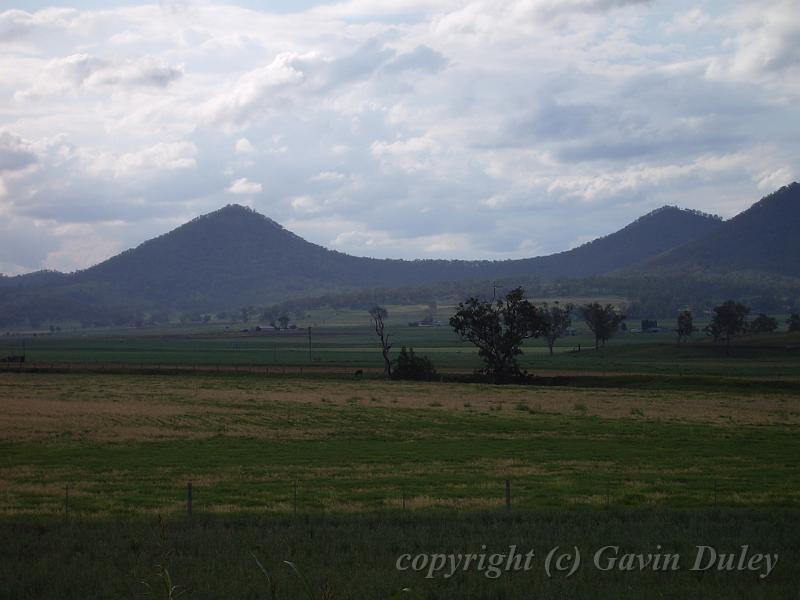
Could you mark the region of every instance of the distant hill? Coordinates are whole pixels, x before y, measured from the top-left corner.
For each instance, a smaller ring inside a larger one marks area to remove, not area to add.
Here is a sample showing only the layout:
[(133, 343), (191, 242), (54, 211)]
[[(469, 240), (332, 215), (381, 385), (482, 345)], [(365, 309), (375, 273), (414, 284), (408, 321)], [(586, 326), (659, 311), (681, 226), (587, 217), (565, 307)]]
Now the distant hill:
[(552, 277), (584, 277), (606, 273), (643, 262), (666, 251), (703, 237), (717, 229), (722, 223), (722, 219), (717, 216), (671, 206), (664, 206), (641, 217), (617, 232), (594, 240), (568, 251), (528, 260), (532, 273)]
[(93, 322), (112, 320), (123, 322), (140, 312), (171, 311), (210, 311), (279, 302), (290, 298), (368, 288), (414, 286), (466, 280), (544, 277), (580, 277), (598, 275), (636, 265), (674, 247), (705, 236), (721, 226), (721, 219), (693, 211), (667, 206), (647, 214), (617, 232), (565, 252), (543, 257), (507, 261), (392, 260), (350, 256), (303, 240), (263, 215), (239, 205), (231, 205), (197, 218), (169, 232), (85, 270), (70, 274), (45, 272), (0, 279), (0, 322), (7, 324), (27, 320), (34, 322), (74, 319)]
[(743, 212), (706, 234), (643, 262), (646, 269), (697, 271), (721, 273), (746, 272), (757, 272), (796, 277), (800, 277), (800, 184), (795, 182), (778, 190), (762, 199)]

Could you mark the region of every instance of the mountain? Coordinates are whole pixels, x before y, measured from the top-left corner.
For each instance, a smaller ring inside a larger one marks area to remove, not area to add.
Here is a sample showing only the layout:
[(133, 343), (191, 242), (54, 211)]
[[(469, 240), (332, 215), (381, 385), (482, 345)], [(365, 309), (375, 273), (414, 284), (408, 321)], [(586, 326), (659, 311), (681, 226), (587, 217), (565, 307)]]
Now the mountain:
[(252, 301), (320, 288), (353, 288), (412, 285), (441, 281), (521, 275), (580, 276), (602, 273), (626, 266), (708, 233), (720, 223), (718, 218), (672, 207), (664, 207), (652, 212), (617, 232), (566, 252), (539, 258), (501, 261), (387, 260), (351, 256), (305, 241), (268, 218), (239, 205), (229, 206), (196, 219), (172, 231), (77, 274), (73, 281), (121, 286), (132, 294), (169, 301), (183, 301), (190, 297), (195, 302), (215, 304), (234, 301), (235, 296)]
[(594, 240), (571, 250), (547, 256), (527, 260), (531, 271), (540, 275), (552, 277), (583, 277), (606, 273), (634, 265), (715, 231), (722, 222), (722, 218), (697, 211), (670, 206), (664, 206), (641, 217), (617, 232)]
[(62, 320), (123, 320), (140, 311), (209, 311), (278, 302), (288, 298), (367, 288), (412, 286), (452, 281), (517, 277), (576, 277), (595, 275), (628, 267), (716, 230), (721, 224), (719, 218), (669, 206), (653, 211), (617, 232), (565, 252), (545, 257), (504, 261), (392, 260), (350, 256), (306, 241), (253, 210), (237, 205), (231, 205), (199, 217), (169, 232), (85, 270), (70, 274), (47, 272), (0, 279), (0, 312), (3, 322)]
[(700, 271), (720, 273), (747, 272), (759, 272), (785, 276), (800, 277), (800, 184), (795, 182), (776, 191), (757, 202), (748, 209), (722, 224), (707, 234), (665, 252), (644, 262), (643, 268), (675, 271)]

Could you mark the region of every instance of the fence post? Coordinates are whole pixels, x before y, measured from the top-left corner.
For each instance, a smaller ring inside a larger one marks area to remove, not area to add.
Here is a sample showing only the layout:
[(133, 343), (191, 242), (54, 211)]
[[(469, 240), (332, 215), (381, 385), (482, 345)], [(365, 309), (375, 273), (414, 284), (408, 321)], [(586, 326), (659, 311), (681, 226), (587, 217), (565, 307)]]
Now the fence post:
[(187, 488), (187, 516), (190, 517), (192, 516), (192, 504), (193, 500), (192, 487), (192, 483), (188, 481)]
[(510, 480), (506, 479), (505, 482), (505, 498), (506, 508), (509, 509), (511, 508), (511, 487)]
[(68, 520), (69, 516), (69, 488), (68, 483), (65, 487), (65, 520)]
[(294, 482), (293, 491), (293, 513), (296, 518), (297, 512), (297, 507), (298, 485), (296, 479)]

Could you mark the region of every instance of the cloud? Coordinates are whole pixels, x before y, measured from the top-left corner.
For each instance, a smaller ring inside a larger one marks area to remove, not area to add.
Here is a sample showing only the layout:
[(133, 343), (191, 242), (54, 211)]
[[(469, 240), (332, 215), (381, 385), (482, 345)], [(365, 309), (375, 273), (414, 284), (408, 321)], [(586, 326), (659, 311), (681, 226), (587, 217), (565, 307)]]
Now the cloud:
[(253, 145), (248, 139), (243, 137), (237, 140), (235, 146), (235, 150), (237, 154), (248, 154), (255, 153), (256, 149)]
[(396, 73), (404, 71), (422, 71), (437, 72), (444, 68), (448, 62), (446, 58), (440, 53), (425, 45), (421, 45), (408, 52), (399, 54), (385, 65), (384, 71), (388, 73)]
[[(0, 264), (12, 270), (52, 265), (74, 269), (230, 202), (231, 194), (315, 242), (356, 253), (399, 257), (506, 258), (558, 251), (616, 229), (658, 205), (677, 204), (730, 216), (772, 189), (800, 175), (798, 17), (794, 0), (668, 6), (632, 0), (419, 0), (399, 3), (365, 0), (287, 6), (283, 11), (207, 1), (129, 5), (110, 1), (99, 10), (54, 9), (0, 12), (0, 152), (0, 213), (6, 223), (37, 224), (38, 240), (47, 253), (0, 243)], [(89, 240), (98, 253), (90, 253), (81, 240)]]
[(154, 174), (164, 170), (193, 169), (197, 165), (195, 156), (199, 153), (197, 146), (191, 142), (184, 141), (176, 142), (161, 142), (145, 149), (116, 156), (112, 154), (104, 153), (91, 159), (91, 163), (88, 167), (88, 171), (94, 174), (111, 173), (115, 178)]
[(36, 163), (38, 159), (28, 143), (20, 137), (9, 132), (0, 130), (0, 173), (14, 171), (18, 171)]
[(22, 10), (13, 9), (0, 12), (0, 43), (12, 41), (26, 36), (38, 30), (42, 31), (67, 28), (71, 26), (79, 14), (77, 10), (71, 9), (49, 8), (32, 13)]
[(233, 123), (240, 124), (258, 116), (277, 104), (281, 97), (280, 93), (283, 89), (298, 85), (304, 80), (304, 74), (297, 64), (303, 57), (295, 53), (281, 53), (265, 66), (254, 69), (244, 74), (234, 83), (229, 91), (218, 94), (206, 103), (201, 109), (201, 114), (213, 122)]
[(29, 89), (17, 91), (14, 98), (24, 100), (58, 94), (71, 89), (100, 90), (104, 88), (117, 88), (130, 89), (142, 87), (164, 88), (182, 77), (183, 73), (181, 67), (173, 67), (158, 59), (150, 57), (112, 61), (84, 53), (80, 53), (53, 60), (46, 64)]
[(239, 178), (232, 182), (232, 184), (228, 187), (226, 191), (233, 194), (248, 195), (258, 194), (262, 192), (262, 185), (256, 182), (250, 181), (246, 178)]
[(790, 76), (800, 74), (800, 21), (797, 2), (791, 0), (772, 3), (766, 11), (760, 6), (753, 6), (741, 17), (745, 24), (743, 29), (735, 35), (733, 39), (737, 49), (730, 62), (730, 69), (733, 74), (744, 76), (760, 76), (767, 75)]
[(371, 153), (382, 162), (385, 168), (401, 170), (410, 173), (426, 170), (431, 167), (433, 157), (441, 151), (440, 144), (435, 140), (424, 137), (416, 137), (411, 139), (388, 142), (376, 141), (371, 146)]
[(323, 171), (311, 177), (311, 181), (326, 182), (340, 182), (345, 179), (345, 175), (341, 173), (332, 171)]

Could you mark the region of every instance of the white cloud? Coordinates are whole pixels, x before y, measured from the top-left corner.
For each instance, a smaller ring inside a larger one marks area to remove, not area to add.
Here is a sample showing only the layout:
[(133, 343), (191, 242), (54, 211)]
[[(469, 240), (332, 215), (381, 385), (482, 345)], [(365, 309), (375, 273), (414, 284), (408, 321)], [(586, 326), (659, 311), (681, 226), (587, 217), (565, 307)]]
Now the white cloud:
[(250, 195), (257, 194), (262, 192), (262, 185), (257, 182), (250, 181), (246, 178), (239, 178), (232, 182), (226, 191), (233, 194), (246, 195)]
[(250, 141), (246, 138), (242, 137), (237, 140), (235, 146), (235, 150), (237, 154), (249, 154), (253, 153), (257, 150)]
[(87, 170), (93, 174), (111, 173), (115, 177), (127, 177), (139, 175), (152, 175), (164, 170), (193, 169), (197, 165), (195, 157), (199, 151), (196, 145), (187, 141), (177, 142), (160, 142), (150, 147), (138, 151), (126, 153), (118, 156), (108, 153), (103, 153), (91, 158)]
[(311, 181), (328, 182), (334, 183), (343, 181), (345, 179), (345, 175), (341, 173), (333, 171), (323, 171), (311, 177)]
[(290, 201), (291, 207), (297, 212), (310, 214), (319, 212), (321, 209), (321, 205), (316, 199), (309, 195), (295, 196)]
[(15, 171), (19, 171), (37, 162), (38, 158), (30, 142), (11, 132), (0, 130), (0, 173)]
[(287, 88), (302, 82), (304, 77), (303, 72), (294, 64), (303, 57), (295, 53), (281, 53), (265, 66), (254, 69), (244, 74), (232, 85), (230, 90), (219, 94), (212, 98), (201, 107), (201, 114), (213, 122), (241, 124), (257, 117), (276, 105), (282, 88)]
[(96, 258), (78, 245), (82, 238), (108, 254), (229, 202), (231, 193), (313, 241), (345, 251), (382, 256), (516, 257), (555, 251), (613, 230), (660, 204), (677, 204), (729, 215), (800, 174), (800, 72), (800, 21), (795, 0), (664, 4), (631, 0), (417, 0), (399, 3), (376, 0), (348, 0), (281, 14), (206, 0), (123, 6), (111, 0), (101, 9), (0, 10), (0, 177), (0, 212), (7, 223), (39, 223), (36, 251), (24, 238), (0, 246), (0, 265), (12, 270), (48, 265), (83, 266)]
[(142, 87), (165, 88), (183, 75), (182, 68), (170, 66), (162, 60), (151, 57), (113, 61), (106, 60), (86, 53), (80, 53), (50, 61), (42, 67), (30, 88), (17, 91), (14, 98), (23, 101), (61, 93), (82, 88), (87, 90), (117, 87), (126, 89)]
[(432, 139), (424, 137), (417, 137), (409, 139), (392, 142), (375, 141), (371, 146), (371, 153), (380, 160), (386, 168), (394, 168), (411, 173), (431, 168), (433, 159), (441, 150), (439, 143)]

